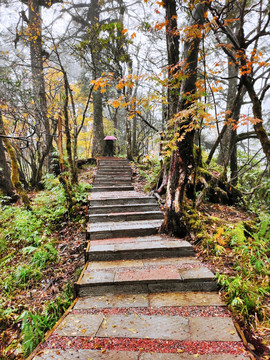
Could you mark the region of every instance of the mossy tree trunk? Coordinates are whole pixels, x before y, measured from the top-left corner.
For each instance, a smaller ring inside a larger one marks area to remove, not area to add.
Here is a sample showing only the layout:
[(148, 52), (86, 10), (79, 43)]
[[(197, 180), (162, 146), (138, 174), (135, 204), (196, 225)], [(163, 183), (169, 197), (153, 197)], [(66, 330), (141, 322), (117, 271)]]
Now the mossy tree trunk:
[(74, 184), (78, 182), (76, 167), (75, 167), (72, 156), (72, 145), (70, 128), (69, 119), (68, 105), (69, 101), (69, 86), (68, 82), (67, 75), (64, 69), (62, 67), (62, 70), (64, 78), (64, 85), (65, 89), (64, 104), (63, 108), (64, 118), (65, 129), (66, 141), (66, 145), (67, 157), (70, 175), (71, 181)]
[(3, 195), (8, 196), (13, 199), (15, 199), (14, 187), (11, 181), (11, 176), (10, 169), (7, 162), (4, 146), (3, 141), (1, 137), (1, 132), (3, 136), (3, 125), (2, 116), (0, 112), (0, 188)]
[(38, 155), (39, 161), (38, 166), (38, 170), (36, 173), (35, 186), (40, 183), (42, 176), (42, 171), (44, 164), (50, 153), (51, 147), (51, 131), (48, 116), (44, 74), (43, 63), (42, 29), (41, 23), (42, 23), (40, 12), (40, 6), (38, 0), (29, 0), (28, 4), (29, 22), (28, 22), (30, 49), (33, 91), (35, 104), (35, 116), (38, 124), (37, 127), (38, 136), (42, 138), (42, 142), (38, 149), (39, 154)]
[[(101, 156), (103, 155), (105, 146), (104, 137), (103, 114), (103, 97), (100, 89), (96, 89), (98, 90), (93, 90), (93, 128), (92, 151), (92, 157)], [(94, 34), (97, 30), (99, 25), (100, 19), (100, 2), (97, 0), (92, 0), (89, 9), (89, 18), (91, 25), (90, 31), (93, 32), (92, 41), (93, 41), (91, 50), (92, 62), (93, 67), (92, 72), (93, 79), (97, 79), (101, 77), (102, 71), (101, 46), (98, 42), (98, 35), (95, 40)]]
[(166, 13), (166, 34), (167, 52), (168, 64), (169, 68), (168, 73), (169, 83), (167, 93), (168, 104), (167, 111), (167, 120), (173, 117), (173, 115), (177, 112), (179, 99), (179, 89), (176, 85), (180, 84), (177, 76), (177, 72), (179, 69), (175, 66), (179, 61), (179, 33), (177, 27), (177, 19), (176, 0), (164, 0), (164, 5)]
[[(176, 124), (175, 131), (178, 131), (180, 140), (176, 142), (176, 150), (173, 151), (171, 158), (167, 187), (165, 209), (165, 217), (163, 225), (163, 230), (168, 233), (178, 236), (185, 236), (187, 232), (184, 216), (185, 212), (185, 197), (188, 181), (191, 175), (194, 171), (194, 140), (195, 130), (186, 131), (187, 127), (191, 126), (192, 118), (188, 118)], [(195, 99), (197, 75), (197, 69), (200, 37), (194, 36), (186, 38), (184, 43), (185, 77), (181, 85), (181, 96), (178, 111), (180, 112), (188, 108), (194, 104)], [(199, 30), (204, 22), (204, 12), (206, 8), (205, 3), (198, 3), (193, 12), (190, 25)]]
[(48, 115), (46, 92), (44, 73), (44, 65), (43, 65), (45, 53), (43, 47), (42, 30), (41, 7), (50, 8), (53, 4), (62, 2), (62, 0), (20, 0), (28, 6), (28, 19), (24, 11), (23, 19), (27, 23), (29, 35), (28, 37), (30, 49), (32, 80), (33, 93), (35, 106), (35, 116), (37, 124), (35, 129), (38, 137), (41, 141), (37, 148), (36, 159), (37, 163), (37, 170), (32, 178), (31, 182), (33, 186), (38, 186), (41, 181), (43, 173), (43, 168), (45, 164), (49, 165), (50, 154), (52, 149), (52, 130)]
[(59, 161), (60, 171), (61, 173), (65, 171), (64, 159), (63, 146), (63, 134), (62, 121), (62, 117), (60, 114), (58, 117), (58, 130), (57, 145), (59, 157)]
[(2, 139), (5, 147), (9, 156), (11, 164), (11, 181), (13, 186), (20, 197), (23, 203), (28, 210), (31, 210), (31, 204), (26, 192), (23, 187), (20, 181), (19, 176), (19, 167), (16, 156), (16, 153), (4, 131), (3, 123), (2, 118), (0, 113), (0, 137), (2, 134)]

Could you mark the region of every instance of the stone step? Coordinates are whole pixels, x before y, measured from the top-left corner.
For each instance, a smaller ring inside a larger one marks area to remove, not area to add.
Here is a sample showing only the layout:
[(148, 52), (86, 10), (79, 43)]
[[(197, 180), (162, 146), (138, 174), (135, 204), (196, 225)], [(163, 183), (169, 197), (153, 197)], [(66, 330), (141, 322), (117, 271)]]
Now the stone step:
[(131, 162), (127, 159), (123, 158), (112, 158), (108, 159), (108, 158), (106, 159), (99, 159), (98, 162), (101, 163), (108, 163), (106, 162), (113, 163), (129, 163)]
[(101, 167), (96, 170), (99, 172), (106, 172), (104, 173), (112, 171), (113, 172), (124, 172), (131, 173), (132, 171), (131, 167), (127, 167), (123, 168), (120, 166), (115, 167), (111, 167), (105, 166), (107, 167)]
[(134, 212), (151, 211), (157, 211), (159, 210), (159, 206), (155, 203), (149, 204), (144, 204), (140, 203), (136, 204), (116, 205), (110, 205), (92, 206), (92, 201), (91, 204), (89, 208), (89, 214), (99, 214), (118, 213), (122, 213), (134, 211)]
[(131, 179), (132, 178), (131, 173), (117, 172), (113, 172), (101, 173), (99, 171), (95, 177), (96, 179), (96, 177), (101, 178), (101, 177), (106, 178), (127, 178)]
[(114, 168), (108, 167), (110, 168), (101, 168), (97, 169), (97, 172), (100, 173), (105, 173), (103, 174), (110, 173), (122, 173), (131, 174), (132, 172), (131, 168), (127, 168), (123, 169), (122, 167), (118, 167)]
[(113, 294), (136, 293), (140, 293), (144, 292), (149, 293), (176, 291), (217, 291), (217, 285), (214, 274), (198, 260), (192, 257), (182, 258), (167, 258), (131, 260), (109, 261), (88, 262), (85, 267), (78, 281), (75, 285), (75, 290), (78, 296)]
[(99, 170), (106, 171), (104, 170), (115, 171), (115, 170), (122, 171), (131, 171), (131, 167), (128, 165), (124, 166), (120, 165), (112, 165), (110, 166), (108, 165), (98, 166), (98, 172)]
[(98, 166), (100, 167), (101, 166), (118, 166), (131, 167), (130, 163), (129, 162), (113, 161), (109, 162), (111, 161), (102, 161), (104, 162), (99, 162)]
[(93, 183), (93, 187), (116, 187), (116, 186), (120, 187), (127, 186), (125, 187), (130, 187), (134, 186), (130, 183), (132, 182), (100, 182), (98, 181)]
[(112, 171), (104, 173), (98, 172), (97, 171), (97, 175), (94, 177), (101, 177), (105, 178), (105, 179), (110, 177), (119, 178), (125, 177), (126, 178), (131, 178), (131, 172), (128, 173), (124, 172), (120, 171), (122, 172), (117, 171), (119, 172), (110, 172)]
[(168, 257), (185, 257), (194, 255), (194, 250), (190, 243), (181, 239), (169, 238), (159, 235), (152, 236), (129, 238), (121, 238), (102, 240), (97, 240), (89, 241), (85, 255), (86, 261), (106, 261), (136, 259)]
[(108, 169), (102, 170), (104, 169), (98, 169), (96, 174), (100, 176), (112, 176), (110, 175), (119, 176), (130, 176), (132, 175), (132, 171), (129, 169), (122, 169), (118, 168), (116, 169)]
[(249, 360), (254, 358), (245, 348), (237, 331), (228, 311), (217, 292), (165, 292), (117, 295), (119, 294), (92, 295), (76, 299), (76, 300), (42, 343), (27, 360), (71, 360), (75, 359), (86, 360), (190, 360), (196, 359), (201, 360)]
[(94, 185), (120, 185), (122, 184), (127, 185), (131, 185), (131, 179), (95, 179), (94, 181)]
[(131, 175), (126, 175), (122, 174), (121, 176), (117, 174), (116, 175), (114, 174), (103, 175), (97, 174), (94, 179), (96, 180), (94, 181), (99, 180), (127, 180), (131, 181)]
[[(123, 196), (119, 193), (124, 193), (122, 192), (112, 192), (110, 193), (111, 197), (110, 198), (106, 198), (104, 193), (104, 197), (102, 197), (103, 192), (89, 195), (88, 200), (90, 201), (90, 205), (92, 206), (99, 205), (97, 206), (108, 205), (114, 206), (119, 205), (123, 205), (144, 204), (156, 204), (156, 199), (153, 197), (149, 196), (141, 197), (137, 196), (131, 197), (133, 196), (127, 197)], [(134, 191), (128, 191), (130, 192), (125, 192), (128, 193), (134, 193)], [(113, 195), (114, 194), (117, 196), (113, 197)]]
[[(87, 198), (90, 202), (90, 206), (112, 206), (125, 205), (123, 206), (138, 204), (142, 205), (143, 204), (153, 204), (157, 204), (155, 198), (150, 196), (139, 196), (137, 192), (133, 191), (129, 192), (126, 192), (125, 195), (122, 191), (121, 193), (114, 192), (110, 194), (110, 197), (105, 197), (105, 193), (103, 198), (102, 193), (92, 194)], [(113, 194), (115, 194), (115, 198), (114, 196)]]
[(94, 187), (99, 186), (97, 187), (112, 186), (122, 186), (120, 187), (125, 186), (132, 186), (131, 182), (129, 181), (124, 182), (118, 181), (96, 181), (98, 182), (94, 182), (93, 185)]
[(106, 214), (92, 214), (88, 216), (88, 220), (91, 224), (95, 223), (114, 222), (135, 221), (142, 220), (146, 220), (163, 219), (163, 213), (159, 210), (157, 211), (151, 211), (137, 212), (131, 211), (133, 212), (117, 213), (117, 212)]
[(124, 167), (122, 168), (131, 168), (130, 164), (126, 162), (101, 162), (100, 164), (99, 162), (98, 168), (107, 167), (112, 167), (116, 168), (116, 167), (120, 168)]
[(99, 192), (122, 191), (129, 191), (134, 189), (134, 187), (130, 185), (117, 185), (105, 186), (107, 185), (101, 186), (101, 185), (99, 186), (93, 186), (93, 189), (92, 187), (91, 192)]
[(99, 223), (93, 224), (88, 224), (87, 231), (87, 236), (89, 240), (114, 238), (135, 236), (146, 236), (156, 234), (162, 223), (162, 220), (149, 220), (145, 221), (138, 221), (118, 222), (116, 223), (110, 222), (98, 224)]

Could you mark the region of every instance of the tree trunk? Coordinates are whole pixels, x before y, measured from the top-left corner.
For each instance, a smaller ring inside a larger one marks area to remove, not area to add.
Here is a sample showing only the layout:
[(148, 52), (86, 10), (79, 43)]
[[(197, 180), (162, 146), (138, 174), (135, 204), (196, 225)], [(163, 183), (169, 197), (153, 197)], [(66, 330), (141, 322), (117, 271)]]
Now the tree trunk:
[(64, 162), (63, 147), (63, 137), (62, 122), (62, 118), (59, 114), (58, 119), (58, 132), (57, 145), (59, 157), (59, 161), (60, 171), (62, 174), (65, 170)]
[[(16, 200), (16, 196), (14, 192), (14, 188), (11, 181), (11, 176), (9, 167), (6, 159), (4, 147), (3, 142), (1, 136), (0, 139), (0, 189), (3, 194), (4, 195)], [(3, 126), (2, 116), (0, 112), (0, 133), (2, 132)]]
[(177, 111), (179, 98), (179, 89), (177, 85), (180, 85), (178, 80), (176, 74), (179, 69), (175, 66), (179, 61), (179, 33), (177, 29), (177, 17), (176, 4), (175, 0), (164, 0), (164, 5), (166, 13), (166, 34), (167, 52), (168, 64), (169, 68), (168, 72), (169, 84), (167, 94), (168, 103), (167, 120), (172, 118)]
[(78, 182), (77, 176), (77, 172), (72, 158), (72, 146), (70, 130), (69, 126), (68, 102), (69, 104), (69, 86), (66, 72), (62, 70), (64, 78), (65, 94), (65, 96), (63, 109), (64, 115), (65, 130), (66, 140), (66, 144), (67, 158), (68, 162), (71, 181), (73, 184)]
[(258, 122), (254, 124), (254, 129), (261, 144), (264, 153), (265, 153), (268, 163), (270, 163), (270, 141), (267, 134), (262, 122), (262, 109), (261, 102), (256, 93), (254, 87), (253, 82), (245, 75), (243, 76), (242, 77), (243, 83), (248, 93), (252, 103), (253, 107), (253, 114), (254, 118), (258, 120)]
[(24, 190), (19, 178), (19, 168), (17, 160), (15, 151), (5, 133), (1, 116), (0, 117), (0, 135), (2, 135), (4, 145), (8, 153), (11, 163), (11, 181), (13, 185), (21, 199), (23, 203), (28, 210), (31, 210), (31, 206), (30, 201), (27, 195), (25, 190)]
[(126, 115), (126, 120), (125, 118), (126, 124), (126, 135), (127, 153), (127, 159), (129, 160), (133, 160), (132, 155), (132, 139), (131, 130), (131, 126), (130, 121), (131, 121)]
[[(93, 129), (92, 152), (92, 157), (100, 156), (103, 155), (105, 146), (104, 139), (103, 114), (102, 94), (100, 90), (93, 90)], [(92, 62), (93, 68), (92, 75), (94, 80), (100, 77), (102, 73), (101, 62), (101, 51), (100, 47), (98, 43), (98, 39), (96, 39), (96, 42), (92, 44)], [(99, 24), (100, 10), (99, 0), (92, 0), (90, 6), (89, 10), (91, 26), (93, 32), (96, 32), (96, 28)]]
[(133, 124), (132, 135), (132, 156), (134, 157), (138, 155), (137, 152), (137, 116), (136, 113), (133, 119), (133, 123), (132, 126)]
[[(173, 151), (171, 158), (167, 187), (165, 209), (166, 208), (163, 230), (168, 233), (180, 236), (185, 236), (187, 232), (184, 216), (184, 199), (186, 191), (186, 187), (190, 176), (194, 168), (194, 159), (193, 154), (195, 130), (186, 131), (186, 127), (191, 125), (192, 119), (188, 118), (178, 123), (175, 129), (180, 133), (181, 140), (176, 142), (177, 149)], [(186, 76), (181, 85), (181, 99), (179, 105), (179, 111), (185, 110), (193, 104), (192, 97), (196, 93), (197, 70), (200, 37), (190, 37), (185, 39), (184, 47), (185, 71)], [(198, 3), (194, 9), (192, 19), (190, 26), (194, 26), (199, 30), (204, 21), (205, 3)]]
[[(28, 27), (30, 34), (30, 44), (31, 66), (32, 76), (33, 90), (35, 102), (36, 112), (36, 116), (39, 123), (39, 130), (40, 134), (43, 134), (45, 150), (44, 148), (41, 152), (46, 152), (49, 156), (51, 145), (51, 134), (49, 121), (47, 115), (47, 106), (44, 75), (43, 62), (42, 35), (42, 31), (39, 1), (37, 0), (29, 0), (28, 2), (29, 20)], [(42, 179), (37, 179), (38, 182)]]
[[(231, 59), (236, 63), (240, 63), (241, 69), (244, 70), (241, 75), (240, 82), (239, 84), (243, 85), (248, 93), (253, 106), (253, 115), (256, 121), (254, 125), (254, 129), (269, 163), (270, 161), (270, 140), (263, 125), (261, 100), (256, 92), (254, 85), (256, 81), (252, 68), (252, 56), (250, 59), (246, 52), (247, 47), (253, 45), (253, 49), (257, 51), (258, 42), (267, 34), (266, 30), (269, 26), (269, 16), (265, 17), (266, 23), (263, 24), (264, 21), (262, 13), (267, 10), (267, 4), (265, 10), (261, 9), (260, 20), (257, 27), (253, 29), (256, 30), (256, 35), (254, 35), (253, 39), (250, 43), (249, 35), (245, 37), (245, 34), (243, 26), (244, 22), (244, 17), (247, 10), (247, 1), (240, 4), (238, 11), (240, 16), (240, 27), (235, 35), (232, 34), (231, 29), (228, 29), (228, 25), (224, 26), (223, 20), (217, 18), (217, 24), (222, 31), (230, 40), (230, 49), (228, 52), (228, 48), (224, 47), (222, 43), (219, 44), (227, 55), (232, 54)], [(212, 13), (216, 14), (216, 10)]]
[(237, 136), (236, 131), (234, 131), (232, 132), (231, 143), (233, 144), (232, 146), (232, 150), (230, 158), (230, 168), (231, 172), (230, 181), (232, 185), (236, 186), (238, 182), (238, 166), (237, 147), (237, 140), (236, 142)]
[(103, 155), (104, 151), (104, 137), (103, 118), (103, 114), (102, 95), (100, 91), (101, 90), (94, 90), (93, 93), (93, 128), (92, 149), (92, 157), (101, 156)]
[[(228, 76), (229, 80), (228, 85), (227, 100), (226, 107), (226, 111), (231, 111), (234, 104), (234, 100), (236, 96), (237, 91), (238, 75), (238, 66), (231, 63), (231, 59), (229, 57), (227, 61), (228, 67)], [(220, 149), (217, 161), (218, 164), (226, 166), (229, 161), (231, 152), (232, 138), (234, 130), (232, 125), (228, 125), (222, 139), (220, 143)], [(230, 113), (232, 114), (228, 115), (236, 121), (239, 119), (239, 113), (234, 112), (234, 114)], [(238, 107), (238, 108), (240, 112), (240, 107)], [(241, 100), (242, 102), (242, 97)]]

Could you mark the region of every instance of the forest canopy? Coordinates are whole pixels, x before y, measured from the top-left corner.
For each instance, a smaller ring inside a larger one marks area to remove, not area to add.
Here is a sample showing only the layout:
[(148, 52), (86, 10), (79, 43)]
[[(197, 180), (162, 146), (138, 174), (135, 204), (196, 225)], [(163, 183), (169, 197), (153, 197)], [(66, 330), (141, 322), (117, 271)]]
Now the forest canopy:
[[(10, 180), (10, 173), (17, 162), (21, 182), (24, 188), (40, 187), (43, 175), (53, 167), (54, 161), (70, 172), (72, 182), (76, 182), (76, 163), (78, 158), (102, 155), (104, 150), (104, 136), (116, 135), (119, 154), (127, 154), (128, 158), (142, 160), (145, 155), (158, 156), (171, 162), (177, 152), (182, 159), (180, 144), (188, 143), (188, 154), (183, 154), (187, 169), (202, 161), (193, 157), (193, 145), (197, 146), (199, 155), (209, 165), (215, 159), (223, 168), (223, 174), (232, 185), (237, 185), (246, 169), (254, 163), (266, 172), (270, 157), (269, 132), (269, 58), (267, 53), (269, 34), (269, 16), (268, 3), (264, 1), (253, 3), (233, 1), (226, 2), (172, 1), (153, 2), (95, 1), (13, 1), (1, 1), (1, 10), (5, 16), (1, 28), (1, 136), (0, 140), (1, 172), (1, 187), (3, 194), (12, 197), (15, 185)], [(190, 175), (184, 170), (183, 176), (187, 179)], [(15, 161), (10, 162), (13, 153)]]

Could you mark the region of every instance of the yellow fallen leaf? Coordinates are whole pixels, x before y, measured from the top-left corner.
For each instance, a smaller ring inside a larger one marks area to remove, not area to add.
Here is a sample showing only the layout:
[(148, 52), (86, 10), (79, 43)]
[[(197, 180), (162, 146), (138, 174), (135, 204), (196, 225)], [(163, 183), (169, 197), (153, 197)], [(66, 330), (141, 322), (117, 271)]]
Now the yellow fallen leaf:
[(82, 329), (81, 332), (84, 333), (86, 332), (86, 329)]
[(136, 334), (138, 332), (136, 330), (132, 328), (128, 328), (129, 332), (130, 330), (131, 332)]
[(199, 357), (199, 354), (195, 354), (194, 357), (197, 358)]
[(103, 349), (102, 351), (101, 349), (101, 353), (105, 353), (106, 351), (106, 349)]
[(111, 326), (114, 328), (118, 326), (116, 325)]
[(234, 335), (235, 333), (235, 331), (233, 330), (229, 332), (231, 333), (230, 334)]
[(183, 353), (184, 351), (185, 350), (179, 349), (177, 349), (177, 353)]

